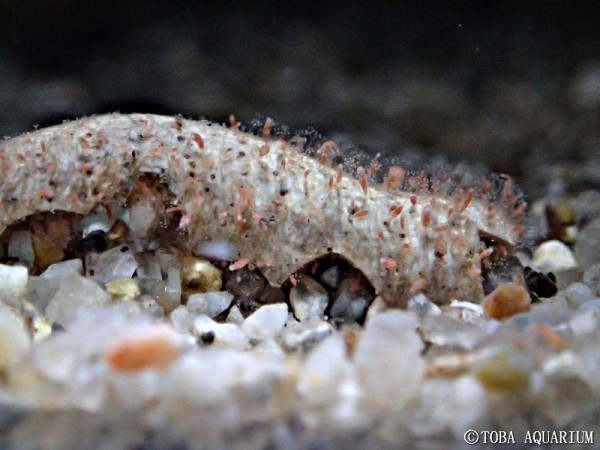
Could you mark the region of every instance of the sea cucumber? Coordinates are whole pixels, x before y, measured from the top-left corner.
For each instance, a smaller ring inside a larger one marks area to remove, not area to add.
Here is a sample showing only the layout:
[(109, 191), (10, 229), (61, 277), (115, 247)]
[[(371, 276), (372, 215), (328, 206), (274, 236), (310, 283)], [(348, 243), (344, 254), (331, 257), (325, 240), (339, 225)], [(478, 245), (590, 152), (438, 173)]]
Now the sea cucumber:
[(366, 168), (358, 167), (355, 175), (344, 172), (332, 159), (339, 151), (331, 141), (324, 143), (311, 157), (288, 141), (268, 136), (267, 126), (259, 136), (210, 122), (143, 114), (110, 114), (85, 118), (25, 134), (0, 143), (0, 163), (3, 175), (0, 181), (0, 233), (13, 223), (35, 213), (60, 210), (85, 215), (100, 203), (109, 210), (124, 204), (137, 180), (144, 176), (156, 177), (167, 186), (173, 201), (161, 214), (173, 218), (175, 213), (189, 250), (207, 239), (226, 239), (236, 247), (238, 260), (256, 265), (270, 282), (280, 284), (309, 262), (331, 253), (340, 255), (363, 272), (378, 293), (391, 303), (400, 304), (415, 293), (422, 292), (438, 302), (445, 303), (455, 298), (477, 302), (483, 297), (480, 251), (489, 254), (479, 239), (482, 233), (509, 244), (515, 244), (520, 238), (520, 226), (514, 218), (522, 212), (509, 183), (505, 183), (502, 195), (508, 208), (478, 197), (473, 189), (464, 189), (449, 197), (437, 192), (436, 186), (417, 192), (404, 190), (411, 181), (418, 184), (418, 177), (410, 177), (398, 166), (390, 167), (382, 183), (373, 183)]

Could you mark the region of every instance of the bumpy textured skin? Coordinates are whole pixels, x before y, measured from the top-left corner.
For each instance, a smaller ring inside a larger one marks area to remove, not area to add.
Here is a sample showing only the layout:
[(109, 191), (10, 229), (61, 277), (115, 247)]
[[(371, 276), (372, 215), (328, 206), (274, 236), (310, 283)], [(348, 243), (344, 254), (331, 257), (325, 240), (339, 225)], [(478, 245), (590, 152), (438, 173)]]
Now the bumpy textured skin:
[(158, 174), (176, 197), (182, 214), (181, 226), (188, 229), (190, 249), (204, 239), (225, 238), (235, 245), (240, 258), (250, 258), (271, 282), (281, 283), (303, 265), (330, 252), (338, 253), (362, 270), (378, 292), (391, 302), (401, 302), (421, 290), (438, 302), (447, 302), (454, 298), (477, 301), (482, 297), (480, 270), (480, 230), (511, 243), (518, 237), (510, 219), (499, 209), (492, 214), (486, 202), (471, 201), (460, 208), (460, 199), (417, 195), (373, 185), (323, 164), (282, 140), (255, 136), (209, 122), (142, 114), (123, 115), (112, 114), (86, 118), (29, 133), (0, 143), (1, 180), (0, 185), (0, 233), (13, 222), (37, 212), (59, 210), (85, 214), (99, 204), (113, 206), (123, 203), (134, 181), (144, 173)]

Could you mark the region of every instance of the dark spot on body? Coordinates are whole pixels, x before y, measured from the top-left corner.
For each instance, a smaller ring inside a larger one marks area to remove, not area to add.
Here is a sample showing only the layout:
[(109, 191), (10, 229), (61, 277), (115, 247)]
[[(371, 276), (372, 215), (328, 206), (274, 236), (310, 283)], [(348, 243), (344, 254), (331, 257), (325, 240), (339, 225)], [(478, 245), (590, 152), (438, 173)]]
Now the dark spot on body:
[(213, 343), (215, 339), (215, 333), (212, 331), (207, 331), (209, 332), (205, 332), (200, 335), (199, 340), (202, 344), (209, 345)]

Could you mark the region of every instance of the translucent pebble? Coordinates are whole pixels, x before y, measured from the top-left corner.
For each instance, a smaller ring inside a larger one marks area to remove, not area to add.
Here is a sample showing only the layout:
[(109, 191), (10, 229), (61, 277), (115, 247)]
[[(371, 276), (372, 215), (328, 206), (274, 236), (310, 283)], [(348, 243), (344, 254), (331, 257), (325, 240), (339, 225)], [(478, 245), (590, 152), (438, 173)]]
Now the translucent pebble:
[(239, 326), (243, 323), (245, 319), (237, 305), (234, 305), (230, 310), (227, 316), (227, 322), (235, 324)]
[(242, 325), (242, 329), (247, 336), (253, 340), (261, 341), (275, 338), (283, 329), (288, 319), (288, 306), (284, 303), (262, 306), (247, 318)]
[(469, 350), (475, 348), (480, 341), (484, 338), (486, 334), (483, 328), (459, 319), (448, 314), (443, 314), (440, 316), (426, 316), (423, 320), (421, 328), (425, 339), (435, 345), (461, 347)]
[(11, 236), (8, 246), (8, 257), (16, 258), (21, 262), (29, 266), (33, 264), (35, 257), (34, 251), (33, 249), (31, 233), (28, 231), (14, 231)]
[(249, 299), (256, 299), (258, 295), (264, 286), (264, 280), (260, 275), (245, 268), (243, 268), (234, 272), (226, 282), (226, 290), (236, 296), (242, 296)]
[(151, 198), (149, 197), (141, 196), (138, 201), (133, 204), (130, 208), (129, 224), (129, 229), (134, 237), (146, 237), (149, 231), (155, 223), (157, 218), (157, 214)]
[(100, 254), (93, 260), (92, 264), (87, 265), (87, 275), (92, 279), (102, 284), (118, 278), (131, 278), (137, 269), (138, 264), (134, 256), (129, 247), (125, 245), (121, 245)]
[(0, 302), (12, 306), (17, 306), (21, 303), (22, 298), (26, 291), (28, 279), (28, 271), (26, 267), (20, 266), (11, 266), (0, 264)]
[(339, 281), (340, 273), (340, 269), (338, 265), (334, 265), (323, 272), (320, 277), (322, 283), (331, 288), (337, 287)]
[(296, 285), (291, 288), (289, 296), (290, 303), (295, 316), (300, 321), (305, 320), (311, 317), (322, 319), (328, 303), (328, 295), (326, 290), (317, 282), (309, 276), (303, 275), (298, 281)]
[(170, 319), (173, 325), (177, 331), (182, 332), (189, 332), (193, 323), (193, 318), (186, 306), (181, 305), (171, 311), (170, 315)]
[(137, 277), (143, 279), (147, 279), (162, 280), (161, 268), (157, 257), (149, 253), (139, 253), (134, 256), (138, 262), (138, 266), (136, 270)]
[(583, 283), (592, 289), (595, 296), (600, 295), (600, 264), (594, 264), (586, 269), (583, 275)]
[(408, 302), (407, 310), (412, 311), (420, 317), (423, 317), (427, 315), (440, 315), (442, 311), (439, 306), (430, 301), (428, 297), (421, 293), (410, 299)]
[(425, 363), (421, 355), (423, 348), (423, 343), (416, 331), (418, 324), (418, 320), (414, 313), (395, 310), (389, 310), (373, 316), (366, 325), (355, 350), (354, 359), (358, 373), (358, 380), (363, 390), (364, 401), (379, 409), (387, 405), (391, 408), (400, 408), (416, 393), (425, 371)]
[(531, 362), (525, 355), (518, 351), (513, 349), (506, 349), (498, 352), (487, 357), (477, 364), (474, 369), (474, 375), (487, 389), (495, 391), (517, 391), (525, 389), (529, 384), (530, 379), (533, 368)]
[(186, 306), (190, 313), (194, 316), (201, 315), (205, 315), (212, 318), (218, 315), (229, 307), (233, 299), (233, 295), (225, 291), (220, 291), (218, 292), (210, 292), (190, 295), (187, 301)]
[(30, 349), (30, 340), (21, 318), (6, 308), (0, 306), (0, 372), (7, 373), (15, 363), (17, 363), (20, 359)]
[[(164, 308), (170, 310), (178, 306), (181, 302), (181, 282), (180, 271), (177, 267), (172, 267), (168, 269), (166, 292), (166, 296), (169, 301), (168, 305), (163, 305)], [(169, 309), (170, 305), (172, 307)]]
[(143, 309), (149, 313), (152, 318), (157, 319), (164, 318), (165, 314), (164, 310), (153, 297), (147, 295), (140, 297), (138, 301), (140, 305)]
[(582, 310), (586, 310), (590, 309), (593, 310), (597, 310), (600, 315), (600, 298), (594, 298), (580, 305), (579, 309)]
[(531, 310), (530, 319), (532, 323), (538, 322), (553, 328), (555, 328), (565, 323), (569, 318), (571, 314), (571, 311), (565, 300), (559, 297), (555, 297), (545, 302), (533, 304)]
[(580, 232), (574, 247), (575, 256), (580, 266), (587, 267), (600, 263), (600, 253), (598, 250), (600, 247), (600, 219), (596, 219), (585, 226)]
[(195, 319), (193, 324), (192, 333), (197, 339), (199, 345), (224, 346), (240, 350), (249, 349), (248, 337), (242, 332), (238, 326), (230, 323), (218, 323), (206, 316), (200, 316)]
[(199, 243), (194, 250), (195, 253), (209, 259), (217, 261), (231, 261), (235, 259), (237, 255), (236, 247), (229, 241), (216, 239), (214, 240), (209, 240)]
[(74, 272), (69, 272), (61, 281), (59, 288), (46, 309), (47, 316), (54, 321), (59, 323), (67, 328), (77, 318), (77, 311), (81, 306), (98, 305), (104, 305), (110, 303), (111, 299), (109, 294), (102, 289), (94, 282), (81, 276)]
[(369, 301), (358, 293), (358, 296), (352, 288), (352, 280), (348, 279), (342, 282), (335, 295), (335, 299), (328, 314), (330, 318), (340, 322), (347, 322), (351, 323), (355, 322), (362, 323), (366, 316), (367, 310), (369, 306)]
[(73, 271), (79, 274), (83, 274), (83, 264), (81, 259), (72, 259), (50, 265), (40, 276), (46, 279), (59, 279), (69, 272)]
[(56, 281), (54, 282), (40, 277), (32, 276), (28, 278), (27, 285), (26, 296), (38, 313), (43, 314), (45, 311), (49, 301), (54, 295), (58, 289), (60, 281)]
[(567, 245), (557, 240), (551, 240), (543, 243), (536, 249), (533, 256), (532, 265), (537, 269), (544, 272), (562, 272), (577, 267), (577, 262), (574, 255)]
[(594, 294), (590, 288), (584, 284), (579, 282), (571, 284), (567, 289), (562, 291), (559, 295), (567, 300), (567, 304), (573, 308), (576, 308), (593, 298)]
[(600, 324), (600, 299), (595, 299), (583, 304), (575, 314), (569, 319), (569, 324), (574, 336), (578, 339), (585, 339), (586, 335), (591, 335), (597, 330)]
[(484, 387), (473, 376), (461, 376), (455, 380), (441, 379), (433, 380), (425, 385), (421, 393), (421, 406), (412, 415), (411, 431), (420, 436), (430, 436), (450, 429), (458, 439), (463, 439), (464, 432), (478, 423), (484, 418), (489, 409), (488, 396)]
[(327, 405), (328, 409), (335, 405), (337, 398), (340, 395), (339, 390), (340, 385), (344, 379), (349, 373), (349, 364), (346, 356), (345, 345), (341, 335), (336, 335), (328, 338), (319, 343), (308, 356), (302, 368), (298, 378), (297, 391), (302, 400), (312, 405)]
[(296, 350), (308, 351), (319, 342), (334, 333), (334, 328), (327, 322), (314, 317), (301, 322), (293, 321), (289, 321), (282, 333), (282, 338), (283, 344), (287, 349)]
[(169, 269), (175, 267), (179, 268), (181, 264), (181, 258), (180, 256), (169, 251), (161, 248), (160, 248), (155, 251), (155, 256), (159, 263), (161, 272), (163, 276), (167, 276)]

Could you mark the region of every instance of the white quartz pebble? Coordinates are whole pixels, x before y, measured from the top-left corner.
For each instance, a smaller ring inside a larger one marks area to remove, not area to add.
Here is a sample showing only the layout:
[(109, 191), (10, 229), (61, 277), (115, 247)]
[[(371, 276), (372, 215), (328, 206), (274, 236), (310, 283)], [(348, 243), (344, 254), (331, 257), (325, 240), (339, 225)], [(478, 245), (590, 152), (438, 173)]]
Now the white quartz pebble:
[(544, 272), (562, 272), (577, 267), (577, 262), (572, 252), (567, 245), (557, 240), (551, 240), (543, 243), (535, 250), (532, 262), (532, 265), (537, 269)]
[(190, 295), (186, 305), (191, 314), (195, 316), (200, 315), (205, 315), (212, 318), (218, 315), (229, 307), (233, 299), (233, 295), (225, 291), (220, 291), (218, 292), (211, 292), (195, 294)]
[(20, 266), (10, 266), (0, 264), (0, 301), (11, 306), (18, 306), (21, 299), (27, 288), (28, 274), (27, 268)]
[(4, 373), (24, 355), (28, 350), (30, 346), (30, 339), (23, 325), (22, 319), (9, 310), (4, 308), (0, 308), (0, 372)]
[(277, 303), (279, 304), (264, 305), (248, 317), (246, 319), (242, 325), (242, 329), (250, 339), (260, 341), (273, 339), (283, 330), (288, 318), (288, 309), (286, 303)]

